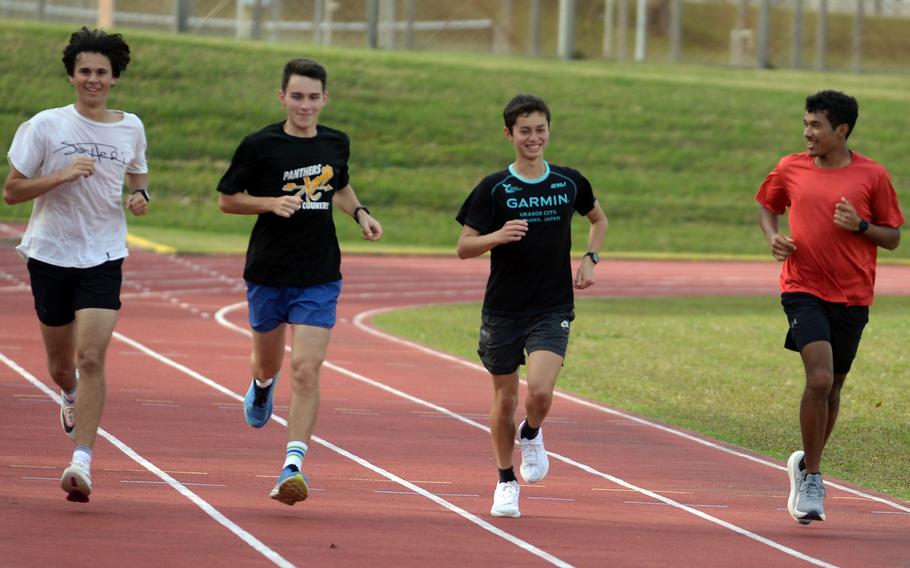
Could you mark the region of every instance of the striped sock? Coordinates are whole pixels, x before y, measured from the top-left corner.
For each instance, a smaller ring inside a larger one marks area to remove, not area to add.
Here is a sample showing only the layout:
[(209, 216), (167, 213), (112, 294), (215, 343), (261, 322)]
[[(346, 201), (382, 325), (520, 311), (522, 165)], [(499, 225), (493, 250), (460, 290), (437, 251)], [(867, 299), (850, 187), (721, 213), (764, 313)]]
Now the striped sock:
[(286, 457), (283, 468), (292, 465), (296, 466), (299, 471), (302, 467), (302, 462), (308, 450), (307, 444), (301, 441), (292, 441), (287, 444)]
[(72, 462), (82, 462), (87, 468), (90, 467), (92, 459), (92, 449), (88, 447), (84, 446), (76, 446), (72, 458)]

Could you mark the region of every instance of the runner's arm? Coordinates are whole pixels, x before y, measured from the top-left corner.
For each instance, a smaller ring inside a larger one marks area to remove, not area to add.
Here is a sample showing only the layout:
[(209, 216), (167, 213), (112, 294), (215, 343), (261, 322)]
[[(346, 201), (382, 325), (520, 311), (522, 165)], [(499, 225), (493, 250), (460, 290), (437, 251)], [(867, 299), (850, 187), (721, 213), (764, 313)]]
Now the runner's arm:
[(127, 199), (127, 207), (134, 216), (142, 216), (148, 211), (148, 202), (145, 196), (136, 192), (139, 190), (148, 190), (148, 173), (127, 173), (126, 178), (127, 186), (129, 190), (129, 195)]
[(362, 228), (362, 235), (365, 240), (375, 241), (380, 239), (382, 235), (382, 229), (381, 225), (359, 201), (352, 186), (349, 184), (343, 188), (335, 192), (333, 196), (333, 205), (346, 214), (352, 217)]
[(457, 253), (460, 258), (465, 259), (480, 256), (496, 246), (521, 240), (528, 230), (528, 223), (524, 220), (509, 220), (497, 231), (483, 235), (477, 230), (465, 225), (458, 240), (457, 247)]
[(95, 163), (94, 159), (82, 156), (76, 158), (65, 168), (42, 177), (32, 179), (27, 177), (12, 166), (4, 184), (3, 191), (4, 201), (10, 205), (14, 205), (32, 200), (56, 188), (62, 184), (94, 173)]
[[(608, 228), (608, 219), (599, 202), (595, 201), (593, 208), (586, 216), (591, 224), (588, 238), (586, 252), (600, 253)], [(594, 262), (592, 258), (586, 255), (582, 259), (575, 276), (574, 286), (578, 289), (584, 289), (589, 287), (594, 284)]]
[(272, 197), (251, 196), (246, 191), (233, 194), (219, 193), (219, 207), (224, 213), (246, 215), (254, 215), (266, 213), (272, 213), (282, 217), (289, 218), (299, 209), (302, 202), (301, 198), (291, 195)]
[(759, 204), (759, 225), (765, 236), (770, 246), (773, 257), (781, 262), (796, 251), (796, 244), (794, 240), (787, 236), (779, 233), (779, 215), (763, 206)]

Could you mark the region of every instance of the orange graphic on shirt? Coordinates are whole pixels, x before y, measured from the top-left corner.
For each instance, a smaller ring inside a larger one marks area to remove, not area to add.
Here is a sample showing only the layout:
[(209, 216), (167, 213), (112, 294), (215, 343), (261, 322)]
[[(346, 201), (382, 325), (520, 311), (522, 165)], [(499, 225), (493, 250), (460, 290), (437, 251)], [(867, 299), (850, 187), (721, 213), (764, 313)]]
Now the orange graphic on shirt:
[(303, 186), (292, 182), (287, 183), (281, 188), (285, 191), (296, 191), (295, 196), (303, 198), (306, 194), (306, 201), (319, 201), (325, 191), (333, 189), (331, 185), (327, 183), (334, 175), (333, 168), (329, 165), (325, 165), (319, 175), (312, 179), (304, 177)]

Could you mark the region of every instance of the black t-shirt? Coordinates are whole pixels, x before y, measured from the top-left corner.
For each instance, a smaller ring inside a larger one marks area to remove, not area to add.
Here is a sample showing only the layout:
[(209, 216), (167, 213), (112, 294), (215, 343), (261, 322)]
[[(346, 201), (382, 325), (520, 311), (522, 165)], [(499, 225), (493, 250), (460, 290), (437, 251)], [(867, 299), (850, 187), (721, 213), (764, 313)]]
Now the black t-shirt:
[(251, 233), (243, 276), (250, 282), (277, 287), (301, 287), (326, 283), (340, 279), (340, 252), (332, 215), (332, 201), (335, 191), (342, 189), (349, 184), (348, 163), (350, 152), (350, 138), (343, 132), (319, 125), (316, 136), (311, 138), (294, 137), (284, 132), (280, 121), (246, 137), (237, 148), (231, 163), (218, 185), (218, 191), (228, 195), (246, 191), (249, 195), (274, 197), (295, 194), (304, 189), (302, 207), (288, 219), (269, 213), (260, 214)]
[(570, 259), (571, 239), (571, 222), (574, 211), (586, 216), (594, 207), (595, 198), (589, 181), (576, 170), (547, 163), (547, 172), (539, 178), (531, 180), (520, 178), (507, 169), (488, 176), (477, 185), (465, 201), (456, 217), (457, 221), (486, 235), (500, 229), (508, 220), (525, 219), (529, 225), (528, 233), (519, 241), (495, 246), (491, 251), (491, 267), (482, 310), (491, 315), (511, 317), (535, 316), (559, 308), (572, 308), (574, 304)]

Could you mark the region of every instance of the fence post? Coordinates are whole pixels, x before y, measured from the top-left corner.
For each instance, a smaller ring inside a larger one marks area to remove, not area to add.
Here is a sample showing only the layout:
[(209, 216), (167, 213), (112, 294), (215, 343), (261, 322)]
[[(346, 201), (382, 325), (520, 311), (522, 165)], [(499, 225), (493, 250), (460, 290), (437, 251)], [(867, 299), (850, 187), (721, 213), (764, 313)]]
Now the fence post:
[(114, 20), (114, 0), (98, 0), (97, 26), (100, 28), (109, 28), (113, 26)]
[(816, 30), (816, 69), (820, 70), (824, 70), (826, 66), (827, 34), (828, 6), (828, 0), (819, 0), (817, 29)]
[(670, 40), (671, 46), (669, 58), (671, 63), (678, 63), (681, 59), (682, 27), (682, 0), (671, 0), (670, 23)]
[(764, 69), (769, 68), (770, 58), (769, 50), (770, 46), (769, 30), (770, 22), (770, 0), (761, 0), (759, 11), (758, 28), (757, 67)]
[(379, 0), (368, 0), (367, 5), (367, 31), (366, 38), (367, 47), (371, 49), (378, 49), (378, 43)]
[(637, 6), (636, 23), (635, 52), (635, 62), (640, 63), (644, 62), (646, 57), (647, 33), (647, 0), (638, 0)]
[(864, 0), (856, 0), (856, 9), (852, 50), (852, 67), (854, 72), (862, 72), (862, 52), (863, 30), (864, 8)]
[(37, 13), (37, 17), (39, 21), (43, 21), (46, 16), (46, 12), (47, 0), (39, 0), (36, 5)]
[(618, 14), (617, 37), (617, 59), (624, 63), (627, 59), (627, 45), (628, 41), (627, 37), (629, 18), (629, 0), (618, 0)]
[(511, 52), (511, 45), (513, 28), (512, 25), (512, 0), (501, 0), (500, 5), (500, 11), (494, 23), (493, 36), (493, 53), (506, 54)]
[(189, 28), (188, 22), (191, 9), (190, 4), (191, 0), (175, 0), (174, 6), (175, 12), (175, 24), (174, 31), (177, 33), (189, 33)]
[(612, 51), (614, 20), (614, 8), (615, 0), (604, 0), (604, 19), (603, 23), (604, 27), (603, 48), (603, 57), (608, 58), (612, 55)]
[(566, 60), (570, 60), (574, 57), (575, 45), (575, 26), (576, 4), (575, 0), (559, 0), (558, 54), (561, 59)]
[(270, 16), (272, 25), (270, 38), (272, 42), (277, 42), (280, 38), (280, 33), (278, 25), (281, 20), (281, 4), (282, 0), (271, 0), (271, 11)]
[(406, 0), (405, 5), (406, 30), (405, 39), (405, 48), (408, 50), (413, 50), (415, 43), (415, 31), (416, 9), (416, 0)]
[(530, 13), (530, 29), (529, 56), (540, 56), (541, 30), (541, 0), (531, 0)]
[(253, 39), (260, 40), (262, 35), (262, 0), (255, 0), (252, 9), (252, 28), (251, 35)]
[(795, 69), (800, 69), (802, 66), (802, 49), (803, 27), (803, 14), (804, 0), (794, 0), (793, 31), (793, 38), (791, 58), (791, 66)]
[(381, 44), (383, 48), (390, 50), (395, 49), (396, 32), (395, 27), (396, 18), (395, 9), (395, 0), (380, 0), (380, 21), (381, 19), (380, 34)]

